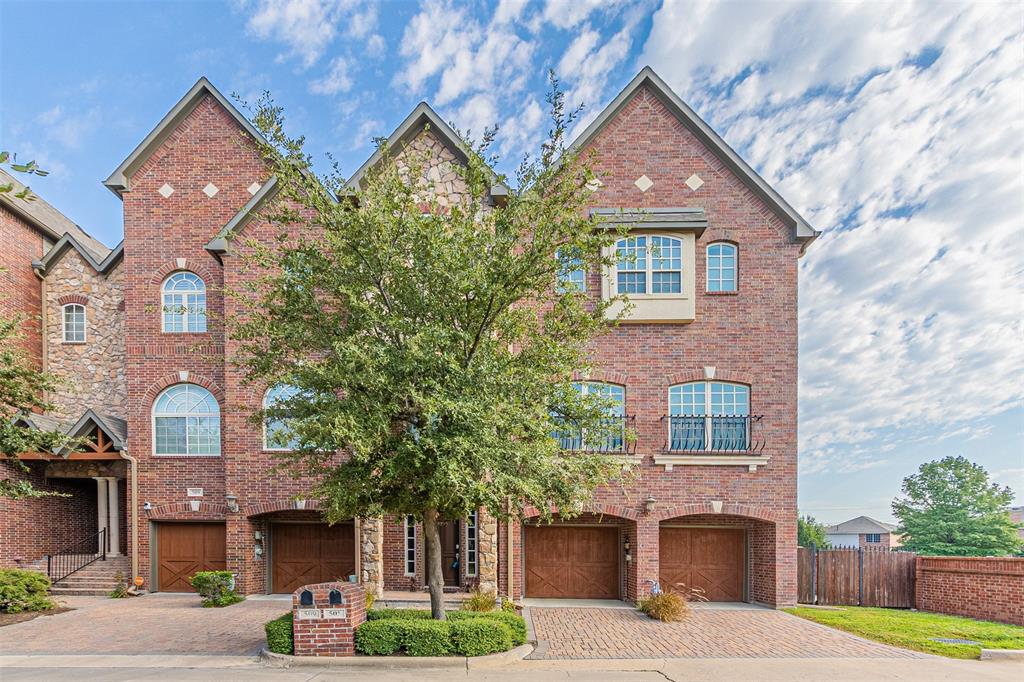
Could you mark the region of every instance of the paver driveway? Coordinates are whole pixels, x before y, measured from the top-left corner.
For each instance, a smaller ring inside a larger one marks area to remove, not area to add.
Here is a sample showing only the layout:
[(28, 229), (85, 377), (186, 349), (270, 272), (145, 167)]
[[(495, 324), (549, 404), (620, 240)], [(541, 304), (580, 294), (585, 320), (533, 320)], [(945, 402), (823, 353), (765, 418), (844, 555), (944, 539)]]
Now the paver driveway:
[(540, 644), (531, 658), (556, 659), (670, 658), (726, 658), (735, 657), (804, 658), (859, 657), (882, 658), (911, 658), (928, 656), (873, 642), (778, 611), (758, 608), (742, 609), (697, 608), (682, 622), (662, 623), (630, 609), (582, 608), (530, 608), (537, 640)]
[(245, 655), (257, 653), (265, 644), (264, 623), (290, 610), (290, 600), (250, 598), (246, 601), (226, 608), (202, 608), (196, 595), (150, 595), (137, 598), (114, 600), (98, 597), (67, 597), (67, 604), (76, 610), (0, 628), (0, 654), (224, 654)]

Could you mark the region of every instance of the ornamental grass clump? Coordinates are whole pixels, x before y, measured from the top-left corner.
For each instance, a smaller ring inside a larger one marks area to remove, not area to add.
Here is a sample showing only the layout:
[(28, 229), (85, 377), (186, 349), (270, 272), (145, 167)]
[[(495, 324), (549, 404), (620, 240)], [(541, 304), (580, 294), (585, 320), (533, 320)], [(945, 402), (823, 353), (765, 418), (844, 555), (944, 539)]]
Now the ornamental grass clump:
[(465, 611), (478, 612), (490, 612), (495, 610), (498, 604), (498, 598), (496, 592), (487, 592), (476, 589), (471, 593), (469, 597), (462, 602), (461, 609)]
[(690, 611), (689, 604), (678, 594), (667, 592), (662, 592), (644, 597), (637, 602), (637, 608), (643, 613), (654, 619), (666, 622), (675, 622), (683, 620)]

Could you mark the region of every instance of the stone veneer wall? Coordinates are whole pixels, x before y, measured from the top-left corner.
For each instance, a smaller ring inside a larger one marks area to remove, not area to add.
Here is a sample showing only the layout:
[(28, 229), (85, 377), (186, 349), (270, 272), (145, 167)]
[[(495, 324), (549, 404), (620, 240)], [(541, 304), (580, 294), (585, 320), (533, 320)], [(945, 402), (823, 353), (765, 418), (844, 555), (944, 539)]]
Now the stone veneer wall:
[(395, 155), (395, 163), (401, 172), (407, 174), (411, 165), (421, 166), (422, 175), (416, 184), (423, 189), (422, 197), (424, 201), (435, 200), (440, 207), (447, 208), (469, 200), (468, 189), (465, 182), (458, 172), (459, 162), (454, 153), (431, 130), (423, 130), (410, 141), (405, 148)]
[[(126, 404), (127, 397), (122, 272), (119, 264), (105, 274), (97, 273), (75, 249), (68, 249), (48, 274), (45, 281), (46, 329), (47, 346), (46, 359), (47, 370), (64, 380), (58, 392), (49, 397), (55, 408), (50, 413), (63, 420), (76, 421), (87, 408), (124, 419), (127, 415)], [(82, 343), (67, 343), (63, 342), (62, 309), (66, 303), (83, 303), (86, 310), (86, 341)]]

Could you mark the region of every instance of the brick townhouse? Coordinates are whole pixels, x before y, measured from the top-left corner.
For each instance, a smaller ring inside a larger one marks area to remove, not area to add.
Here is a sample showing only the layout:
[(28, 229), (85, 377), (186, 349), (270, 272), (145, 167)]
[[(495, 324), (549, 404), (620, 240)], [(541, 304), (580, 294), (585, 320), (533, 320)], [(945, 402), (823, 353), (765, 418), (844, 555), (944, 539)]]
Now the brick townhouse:
[[(6, 268), (4, 286), (23, 310), (42, 319), (32, 348), (42, 366), (68, 379), (52, 414), (26, 417), (27, 427), (56, 427), (90, 438), (80, 452), (24, 454), (34, 483), (71, 493), (69, 497), (0, 503), (0, 563), (35, 565), (47, 554), (89, 555), (105, 547), (107, 557), (91, 567), (117, 561), (155, 591), (185, 591), (195, 570), (227, 568), (245, 593), (291, 592), (297, 585), (350, 575), (378, 590), (421, 590), (424, 585), (424, 541), (412, 519), (359, 519), (327, 527), (307, 493), (309, 483), (270, 472), (280, 424), (253, 425), (247, 415), (289, 387), (252, 388), (229, 362), (234, 349), (221, 321), (236, 305), (220, 292), (245, 278), (233, 237), (268, 238), (275, 232), (258, 215), (277, 188), (250, 141), (259, 133), (207, 79), (198, 81), (104, 183), (124, 202), (124, 241), (109, 251), (41, 200), (28, 208), (5, 198), (2, 210)], [(632, 444), (615, 437), (596, 445), (573, 433), (562, 436), (564, 448), (611, 450), (638, 471), (630, 485), (601, 488), (582, 517), (545, 524), (500, 522), (483, 512), (443, 525), (445, 584), (455, 591), (480, 586), (518, 597), (635, 599), (655, 582), (701, 587), (712, 600), (788, 605), (796, 601), (797, 359), (797, 261), (817, 233), (649, 68), (644, 68), (572, 143), (593, 152), (601, 181), (589, 208), (596, 225), (629, 222), (632, 231), (615, 248), (635, 256), (604, 272), (573, 272), (564, 283), (596, 297), (628, 292), (634, 307), (625, 320), (602, 335), (593, 351), (600, 371), (579, 380), (579, 390), (603, 392), (619, 403), (613, 416), (638, 436)], [(463, 189), (453, 167), (467, 158), (462, 143), (428, 105), (420, 103), (387, 140), (399, 163), (410, 148), (429, 154), (431, 191), (452, 202)], [(375, 153), (351, 178), (353, 186), (379, 158)], [(496, 184), (490, 199), (499, 205), (508, 189)]]

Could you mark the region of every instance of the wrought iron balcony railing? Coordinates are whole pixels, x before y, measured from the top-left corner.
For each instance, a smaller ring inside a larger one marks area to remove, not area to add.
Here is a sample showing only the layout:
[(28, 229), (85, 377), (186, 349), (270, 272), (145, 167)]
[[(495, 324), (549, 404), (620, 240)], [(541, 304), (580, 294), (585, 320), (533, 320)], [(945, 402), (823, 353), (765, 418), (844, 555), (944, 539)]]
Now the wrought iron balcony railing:
[(756, 431), (763, 416), (717, 415), (672, 415), (661, 418), (668, 423), (668, 442), (665, 451), (680, 453), (746, 453), (757, 452), (765, 448), (765, 443)]
[(631, 429), (636, 416), (612, 416), (602, 419), (601, 427), (594, 433), (589, 433), (579, 428), (574, 428), (570, 420), (560, 418), (555, 420), (560, 422), (562, 426), (551, 435), (558, 440), (563, 450), (572, 451), (623, 453), (631, 452), (635, 446), (635, 442), (630, 442), (626, 437), (627, 429)]

